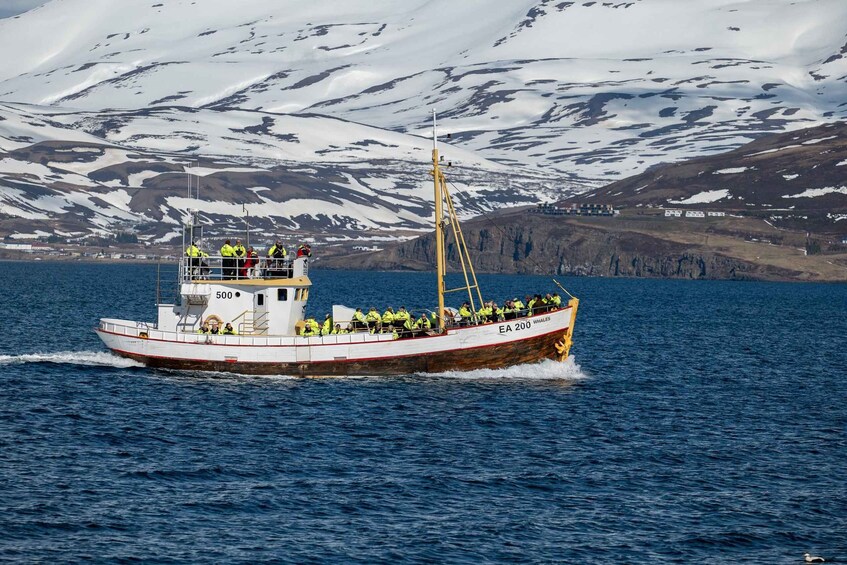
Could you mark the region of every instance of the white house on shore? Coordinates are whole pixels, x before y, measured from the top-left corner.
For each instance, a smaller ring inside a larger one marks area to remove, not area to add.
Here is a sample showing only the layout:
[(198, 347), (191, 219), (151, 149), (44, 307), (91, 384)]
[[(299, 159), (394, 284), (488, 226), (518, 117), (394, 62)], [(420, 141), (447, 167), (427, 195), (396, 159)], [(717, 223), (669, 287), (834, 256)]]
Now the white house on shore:
[(683, 213), (683, 211), (678, 209), (665, 209), (664, 212), (664, 216), (667, 217), (682, 217)]
[(0, 249), (30, 253), (33, 251), (32, 244), (14, 243), (0, 243)]
[(685, 212), (685, 217), (690, 218), (704, 218), (706, 214), (702, 211), (693, 210), (689, 210)]

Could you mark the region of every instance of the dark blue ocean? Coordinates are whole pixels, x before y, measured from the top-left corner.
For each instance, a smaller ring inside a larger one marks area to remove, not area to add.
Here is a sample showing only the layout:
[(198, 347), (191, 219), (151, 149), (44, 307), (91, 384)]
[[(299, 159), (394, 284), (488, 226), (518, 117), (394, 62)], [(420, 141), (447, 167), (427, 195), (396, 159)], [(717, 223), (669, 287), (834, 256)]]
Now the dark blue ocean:
[[(572, 362), (478, 372), (392, 378), (289, 379), (147, 370), (107, 354), (92, 330), (100, 316), (154, 320), (156, 266), (0, 263), (0, 287), (5, 304), (0, 326), (0, 560), (26, 562), (305, 563), (800, 563), (805, 550), (847, 562), (847, 285), (628, 280), (581, 278), (561, 280), (581, 301)], [(313, 269), (312, 312), (321, 316), (333, 302), (359, 306), (431, 306), (435, 278), (429, 274), (320, 271)], [(485, 295), (500, 299), (520, 293), (555, 290), (547, 277), (482, 276)]]

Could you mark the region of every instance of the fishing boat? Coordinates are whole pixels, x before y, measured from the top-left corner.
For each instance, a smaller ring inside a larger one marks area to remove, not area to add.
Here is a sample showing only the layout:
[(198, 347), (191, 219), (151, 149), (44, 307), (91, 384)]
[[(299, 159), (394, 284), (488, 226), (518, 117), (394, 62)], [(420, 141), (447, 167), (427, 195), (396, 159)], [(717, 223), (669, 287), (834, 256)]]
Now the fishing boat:
[[(434, 114), (431, 176), (434, 184), (434, 217), (437, 269), (436, 301), (427, 318), (433, 322), (411, 331), (374, 324), (370, 326), (326, 335), (307, 335), (307, 304), (312, 283), (309, 276), (310, 258), (308, 254), (280, 259), (265, 259), (247, 269), (240, 263), (233, 265), (230, 257), (183, 257), (178, 264), (176, 297), (171, 302), (158, 300), (158, 321), (149, 322), (102, 318), (95, 331), (113, 353), (156, 368), (263, 375), (324, 376), (368, 375), (404, 375), (505, 367), (549, 359), (566, 360), (569, 355), (579, 301), (554, 280), (568, 298), (567, 302), (526, 304), (524, 309), (478, 316), (477, 311), (485, 304), (442, 168)], [(446, 265), (445, 240), (450, 233), (465, 282), (461, 288), (445, 288)], [(187, 211), (182, 247), (193, 246), (201, 227), (197, 210)], [(445, 307), (445, 295), (452, 292), (465, 292), (472, 315), (459, 317), (456, 310)], [(353, 309), (338, 304), (333, 307), (332, 321), (346, 328), (354, 325)], [(202, 328), (223, 328), (225, 323), (231, 324), (234, 334), (208, 333)]]

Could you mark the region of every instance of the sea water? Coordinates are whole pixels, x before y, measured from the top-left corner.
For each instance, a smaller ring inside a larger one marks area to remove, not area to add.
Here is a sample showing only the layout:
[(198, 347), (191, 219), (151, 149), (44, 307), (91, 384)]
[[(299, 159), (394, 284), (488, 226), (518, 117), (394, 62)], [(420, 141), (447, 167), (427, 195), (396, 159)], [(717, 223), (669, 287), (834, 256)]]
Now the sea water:
[[(46, 263), (0, 263), (3, 308), (0, 331), (0, 559), (26, 562), (133, 561), (152, 562), (527, 563), (728, 563), (798, 563), (806, 551), (847, 560), (847, 285), (567, 278), (560, 281), (581, 300), (572, 359), (566, 362), (424, 376), (303, 379), (150, 370), (106, 353), (93, 331), (99, 317), (154, 320), (156, 266)], [(435, 280), (431, 274), (322, 271), (314, 264), (310, 312), (321, 318), (332, 305), (431, 308)], [(486, 299), (557, 290), (548, 277), (481, 276)]]

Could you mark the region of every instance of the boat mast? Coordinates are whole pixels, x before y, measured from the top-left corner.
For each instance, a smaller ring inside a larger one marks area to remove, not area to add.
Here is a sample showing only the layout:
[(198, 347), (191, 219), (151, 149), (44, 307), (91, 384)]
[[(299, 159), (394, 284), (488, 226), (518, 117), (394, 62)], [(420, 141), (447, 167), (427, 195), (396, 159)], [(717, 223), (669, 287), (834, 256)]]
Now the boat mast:
[(433, 120), (433, 148), (432, 152), (433, 170), (435, 210), (434, 214), (435, 222), (436, 253), (437, 263), (437, 281), (438, 303), (437, 322), (439, 330), (443, 331), (445, 326), (444, 317), (444, 276), (445, 272), (444, 257), (443, 205), (443, 197), (441, 182), (441, 173), (439, 165), (439, 157), (437, 143), (436, 116), (434, 108), (432, 112)]

